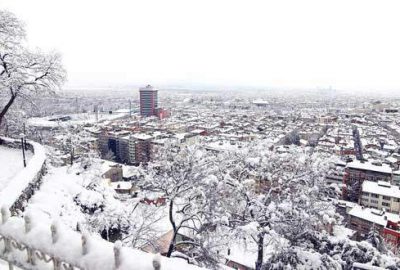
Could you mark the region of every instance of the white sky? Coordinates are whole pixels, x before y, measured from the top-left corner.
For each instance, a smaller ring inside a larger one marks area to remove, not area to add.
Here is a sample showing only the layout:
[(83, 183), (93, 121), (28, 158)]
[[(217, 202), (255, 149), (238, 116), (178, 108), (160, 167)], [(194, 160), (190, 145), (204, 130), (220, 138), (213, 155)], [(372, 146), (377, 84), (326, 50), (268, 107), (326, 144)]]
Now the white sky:
[(273, 1), (197, 0), (140, 0), (113, 0), (0, 0), (0, 8), (8, 8), (27, 23), (29, 43), (46, 49), (54, 48), (62, 53), (69, 76), (70, 84), (113, 83), (193, 84), (198, 83), (225, 85), (242, 85), (276, 87), (330, 87), (353, 90), (376, 89), (400, 89), (400, 1), (340, 0), (277, 0)]

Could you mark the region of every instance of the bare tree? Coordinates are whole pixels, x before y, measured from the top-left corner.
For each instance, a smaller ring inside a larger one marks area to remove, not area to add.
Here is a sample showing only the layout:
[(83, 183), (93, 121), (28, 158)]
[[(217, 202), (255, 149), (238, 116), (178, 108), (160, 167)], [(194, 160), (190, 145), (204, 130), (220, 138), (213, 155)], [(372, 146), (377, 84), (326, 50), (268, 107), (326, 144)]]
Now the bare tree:
[[(257, 258), (255, 264), (255, 270), (263, 269), (265, 261), (265, 247), (273, 237), (285, 239), (294, 245), (306, 236), (303, 234), (316, 230), (323, 229), (322, 215), (332, 209), (327, 206), (331, 205), (320, 200), (323, 195), (323, 189), (322, 184), (325, 166), (319, 162), (318, 157), (294, 147), (287, 148), (281, 155), (278, 151), (268, 150), (264, 145), (255, 145), (237, 153), (231, 153), (227, 156), (223, 156), (220, 165), (226, 173), (225, 181), (231, 185), (233, 190), (230, 196), (236, 200), (234, 206), (226, 209), (230, 214), (230, 226), (238, 231), (238, 236), (253, 240), (257, 250)], [(274, 231), (273, 236), (270, 231)]]
[(62, 67), (60, 54), (55, 53), (44, 53), (38, 50), (34, 51), (29, 50), (25, 43), (25, 31), (23, 23), (15, 17), (15, 15), (7, 11), (0, 10), (0, 95), (5, 102), (4, 104), (0, 104), (0, 126), (6, 114), (17, 99), (20, 98), (30, 102), (34, 96), (42, 95), (52, 93), (65, 81), (65, 71)]
[[(218, 229), (219, 221), (225, 210), (221, 207), (222, 195), (221, 187), (217, 178), (214, 174), (218, 170), (218, 165), (212, 155), (206, 154), (201, 147), (193, 146), (187, 146), (180, 149), (168, 145), (159, 151), (155, 163), (150, 163), (146, 169), (145, 176), (140, 185), (142, 189), (156, 192), (162, 196), (166, 200), (168, 211), (168, 216), (172, 229), (172, 237), (168, 246), (167, 257), (176, 256), (182, 256), (182, 254), (177, 255), (178, 251), (185, 250), (185, 258), (190, 262), (206, 266), (212, 268), (218, 264), (218, 255), (216, 250), (221, 241), (216, 241), (216, 233)], [(184, 234), (183, 240), (181, 237)]]

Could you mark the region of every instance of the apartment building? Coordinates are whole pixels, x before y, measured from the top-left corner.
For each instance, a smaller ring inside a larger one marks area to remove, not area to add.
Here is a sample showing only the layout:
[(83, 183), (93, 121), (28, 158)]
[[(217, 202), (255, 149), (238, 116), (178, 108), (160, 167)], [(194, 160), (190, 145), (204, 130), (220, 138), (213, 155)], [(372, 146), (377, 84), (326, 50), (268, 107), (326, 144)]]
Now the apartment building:
[(151, 143), (152, 136), (142, 133), (136, 133), (131, 135), (130, 139), (129, 148), (133, 150), (134, 148), (134, 153), (131, 153), (131, 157), (135, 156), (135, 162), (131, 162), (134, 163), (145, 163), (150, 161), (151, 160), (151, 156), (152, 142)]
[(139, 89), (140, 95), (140, 114), (143, 116), (155, 116), (157, 115), (158, 103), (158, 90), (150, 85), (145, 86), (147, 87), (143, 87)]
[(348, 214), (349, 220), (349, 228), (355, 231), (354, 239), (359, 241), (365, 239), (367, 235), (371, 230), (374, 227), (386, 241), (391, 243), (399, 247), (400, 241), (400, 216), (397, 214), (389, 213), (382, 210), (368, 208), (361, 206), (357, 205), (350, 210)]
[(392, 170), (390, 166), (376, 162), (370, 162), (366, 161), (362, 162), (357, 160), (350, 162), (346, 165), (346, 171), (349, 180), (359, 180), (364, 181), (364, 180), (376, 182), (379, 181), (386, 181), (390, 182), (392, 177)]
[(389, 182), (383, 181), (374, 182), (370, 181), (364, 181), (362, 185), (362, 195), (359, 202), (361, 205), (372, 208), (398, 214), (400, 213), (400, 190), (398, 186), (392, 185)]
[(125, 131), (112, 131), (108, 132), (103, 130), (99, 135), (98, 145), (102, 158), (108, 158), (109, 154), (112, 153), (115, 161), (123, 163), (129, 163), (129, 151), (128, 153), (129, 135), (128, 137), (129, 132)]
[(152, 136), (142, 133), (136, 133), (132, 134), (128, 131), (123, 131), (119, 132), (102, 132), (99, 136), (99, 150), (103, 159), (110, 159), (109, 153), (112, 153), (114, 161), (127, 164), (137, 164), (143, 162), (147, 162), (151, 159), (151, 155), (152, 141), (151, 143)]
[(343, 191), (342, 195), (344, 199), (349, 200), (354, 202), (358, 202), (360, 198), (361, 188), (364, 181), (378, 182), (379, 181), (385, 181), (390, 183), (392, 179), (392, 169), (389, 165), (373, 162), (363, 161), (363, 162), (357, 160), (347, 163), (345, 169), (345, 173), (343, 177)]

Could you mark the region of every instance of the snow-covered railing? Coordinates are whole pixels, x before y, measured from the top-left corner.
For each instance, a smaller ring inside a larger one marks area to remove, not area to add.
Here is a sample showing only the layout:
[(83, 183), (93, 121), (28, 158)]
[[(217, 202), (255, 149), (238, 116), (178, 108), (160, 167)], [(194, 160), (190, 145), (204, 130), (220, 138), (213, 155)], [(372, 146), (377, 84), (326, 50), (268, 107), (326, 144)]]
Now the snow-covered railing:
[[(23, 211), (24, 203), (28, 201), (40, 184), (40, 181), (45, 170), (46, 157), (45, 150), (43, 146), (35, 142), (31, 141), (27, 141), (27, 145), (31, 148), (34, 154), (28, 163), (26, 168), (22, 169), (3, 190), (0, 191), (0, 205), (9, 205), (13, 213), (19, 210)], [(17, 140), (1, 137), (0, 138), (0, 142), (3, 144), (18, 144), (21, 143)]]
[(148, 270), (201, 270), (201, 268), (191, 265), (180, 259), (168, 258), (121, 246), (119, 241), (113, 244), (98, 237), (92, 236), (86, 233), (77, 232), (62, 226), (57, 222), (50, 224), (45, 224), (41, 223), (28, 213), (22, 218), (14, 216), (10, 217), (10, 212), (5, 206), (1, 210), (0, 235), (0, 259), (8, 262), (11, 270), (14, 265), (20, 268), (29, 270), (34, 269), (74, 270), (74, 269), (97, 270), (129, 270), (133, 269)]

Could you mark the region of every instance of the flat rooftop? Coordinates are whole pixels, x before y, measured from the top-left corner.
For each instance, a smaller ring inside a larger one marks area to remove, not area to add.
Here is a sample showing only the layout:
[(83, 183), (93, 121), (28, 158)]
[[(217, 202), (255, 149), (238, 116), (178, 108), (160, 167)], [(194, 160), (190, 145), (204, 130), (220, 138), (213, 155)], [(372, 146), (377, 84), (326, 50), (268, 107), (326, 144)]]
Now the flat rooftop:
[(400, 190), (398, 186), (391, 185), (390, 183), (381, 181), (376, 182), (368, 181), (364, 181), (362, 185), (362, 191), (365, 192), (391, 197), (398, 198), (400, 198)]
[(346, 168), (348, 168), (360, 170), (371, 171), (383, 173), (388, 174), (392, 174), (392, 168), (385, 164), (380, 165), (382, 166), (375, 165), (370, 162), (361, 162), (357, 160), (347, 163)]

